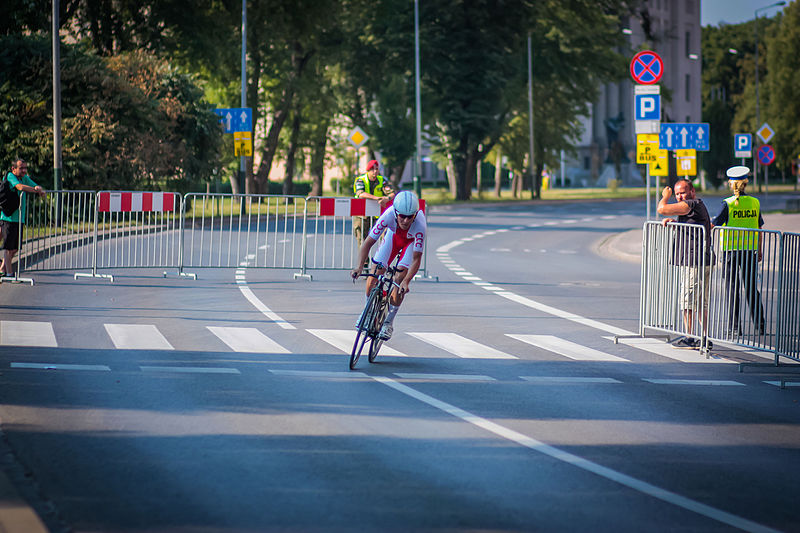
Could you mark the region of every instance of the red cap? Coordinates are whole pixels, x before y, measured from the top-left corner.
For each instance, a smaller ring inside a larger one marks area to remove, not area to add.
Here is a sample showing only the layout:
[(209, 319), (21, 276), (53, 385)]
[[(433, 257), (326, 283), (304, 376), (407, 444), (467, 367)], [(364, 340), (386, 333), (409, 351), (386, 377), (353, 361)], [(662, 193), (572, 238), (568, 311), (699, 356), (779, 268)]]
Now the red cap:
[(372, 160), (368, 162), (366, 169), (368, 171), (374, 168), (378, 168), (379, 166), (377, 160)]

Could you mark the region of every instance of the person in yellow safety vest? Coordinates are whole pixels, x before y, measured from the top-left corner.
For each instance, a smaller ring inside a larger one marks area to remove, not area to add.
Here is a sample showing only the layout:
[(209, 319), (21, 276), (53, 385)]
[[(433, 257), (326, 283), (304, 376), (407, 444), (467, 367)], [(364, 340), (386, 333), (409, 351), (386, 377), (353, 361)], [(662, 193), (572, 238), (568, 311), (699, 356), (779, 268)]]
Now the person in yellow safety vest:
[[(763, 335), (765, 331), (765, 317), (759, 289), (758, 273), (759, 269), (758, 264), (763, 259), (762, 242), (758, 230), (763, 227), (764, 221), (761, 215), (759, 200), (745, 193), (750, 168), (744, 166), (735, 166), (726, 170), (730, 186), (734, 194), (723, 200), (720, 212), (712, 221), (715, 226), (722, 226), (720, 248), (723, 254), (724, 275), (726, 282), (729, 332), (736, 338), (741, 330), (739, 321), (740, 287), (744, 290), (756, 334)], [(726, 228), (745, 228), (742, 230), (734, 230)]]
[[(366, 173), (356, 178), (354, 182), (354, 188), (355, 198), (362, 198), (375, 200), (379, 202), (382, 211), (391, 204), (395, 194), (392, 188), (385, 180), (383, 176), (378, 174), (379, 168), (378, 160), (372, 160), (367, 163)], [(353, 233), (359, 246), (363, 241), (364, 237), (369, 231), (374, 221), (378, 217), (353, 217)]]

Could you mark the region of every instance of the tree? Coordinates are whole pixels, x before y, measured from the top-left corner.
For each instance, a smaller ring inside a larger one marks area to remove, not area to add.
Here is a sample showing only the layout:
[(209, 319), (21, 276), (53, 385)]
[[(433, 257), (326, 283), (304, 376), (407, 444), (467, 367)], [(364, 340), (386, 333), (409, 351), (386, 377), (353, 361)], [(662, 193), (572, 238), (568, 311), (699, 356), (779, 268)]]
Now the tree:
[[(179, 73), (165, 62), (143, 52), (122, 55), (107, 59), (98, 57), (79, 45), (65, 45), (62, 55), (63, 174), (65, 189), (168, 189), (183, 192), (210, 175), (216, 166), (221, 133), (215, 116), (190, 77)], [(0, 152), (5, 160), (21, 157), (29, 161), (32, 169), (52, 168), (52, 85), (49, 37), (0, 37), (0, 119), (4, 125), (0, 133)]]
[(793, 2), (784, 9), (782, 16), (777, 16), (774, 30), (768, 33), (766, 61), (768, 72), (768, 77), (763, 87), (766, 98), (765, 113), (762, 112), (762, 120), (766, 117), (776, 134), (771, 143), (776, 152), (776, 165), (784, 171), (791, 168), (791, 160), (800, 157), (800, 125), (797, 120), (800, 115), (800, 103), (797, 96), (800, 85), (800, 14), (800, 3)]

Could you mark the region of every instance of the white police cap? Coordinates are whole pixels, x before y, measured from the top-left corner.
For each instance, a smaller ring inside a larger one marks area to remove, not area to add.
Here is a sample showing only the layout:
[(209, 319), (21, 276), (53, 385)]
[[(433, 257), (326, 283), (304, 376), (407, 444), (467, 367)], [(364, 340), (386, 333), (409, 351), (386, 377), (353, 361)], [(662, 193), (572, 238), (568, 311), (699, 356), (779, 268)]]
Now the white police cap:
[(749, 167), (743, 166), (735, 166), (728, 169), (726, 173), (728, 178), (731, 180), (739, 180), (747, 178), (750, 171)]

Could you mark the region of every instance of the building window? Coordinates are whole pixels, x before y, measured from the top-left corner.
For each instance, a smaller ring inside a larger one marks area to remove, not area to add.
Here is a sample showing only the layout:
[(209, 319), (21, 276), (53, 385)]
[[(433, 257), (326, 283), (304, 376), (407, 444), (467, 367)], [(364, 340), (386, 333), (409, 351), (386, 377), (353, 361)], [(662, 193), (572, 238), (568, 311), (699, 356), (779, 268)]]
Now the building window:
[(686, 57), (689, 57), (691, 53), (691, 32), (687, 31), (686, 33), (685, 31), (685, 53)]
[(694, 13), (694, 0), (686, 0), (685, 9), (686, 7), (686, 14), (690, 14), (690, 15)]
[(589, 170), (591, 165), (590, 161), (590, 157), (586, 156), (584, 158), (584, 169)]
[(690, 93), (691, 85), (691, 78), (690, 74), (686, 74), (685, 77), (685, 99), (688, 103), (690, 101), (690, 97), (691, 91)]

